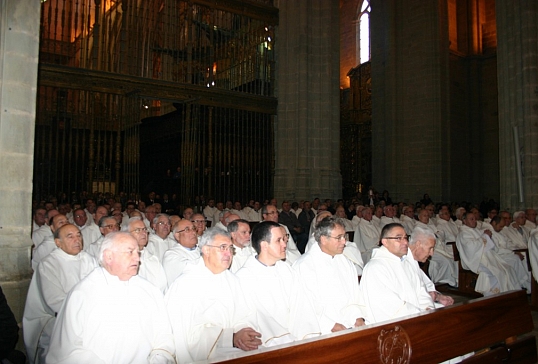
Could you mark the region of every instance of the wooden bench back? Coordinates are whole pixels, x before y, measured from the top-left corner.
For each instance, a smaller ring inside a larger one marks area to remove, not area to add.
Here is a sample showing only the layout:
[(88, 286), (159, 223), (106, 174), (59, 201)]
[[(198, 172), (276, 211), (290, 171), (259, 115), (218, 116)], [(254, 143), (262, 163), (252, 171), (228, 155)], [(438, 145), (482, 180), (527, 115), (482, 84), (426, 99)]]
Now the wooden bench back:
[[(394, 321), (353, 329), (345, 333), (336, 333), (283, 346), (263, 349), (253, 355), (246, 353), (239, 354), (236, 358), (225, 361), (227, 363), (268, 363), (289, 364), (306, 363), (391, 363), (438, 363), (468, 353), (502, 343), (496, 350), (489, 350), (480, 356), (480, 362), (490, 362), (494, 359), (489, 355), (502, 356), (511, 355), (512, 359), (522, 357), (521, 363), (533, 363), (537, 360), (535, 339), (533, 335), (516, 341), (516, 336), (532, 332), (533, 323), (525, 291), (513, 291), (486, 298), (481, 298), (436, 310), (432, 312), (413, 315), (399, 321)], [(505, 349), (503, 345), (508, 346), (510, 353)], [(469, 360), (476, 361), (477, 356)]]

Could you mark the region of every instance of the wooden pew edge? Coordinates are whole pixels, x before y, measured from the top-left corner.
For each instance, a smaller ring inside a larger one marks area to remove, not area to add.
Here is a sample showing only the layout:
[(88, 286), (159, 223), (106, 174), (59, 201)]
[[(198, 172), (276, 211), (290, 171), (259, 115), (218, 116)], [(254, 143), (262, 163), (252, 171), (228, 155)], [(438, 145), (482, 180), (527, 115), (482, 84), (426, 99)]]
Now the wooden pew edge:
[[(359, 356), (365, 361), (375, 360), (377, 342), (382, 331), (390, 331), (397, 327), (410, 338), (410, 346), (420, 347), (420, 343), (428, 342), (428, 349), (413, 353), (413, 361), (426, 362), (441, 361), (491, 346), (509, 338), (531, 333), (533, 328), (529, 305), (524, 305), (528, 310), (521, 310), (521, 304), (526, 301), (525, 291), (513, 291), (486, 298), (479, 298), (427, 313), (415, 314), (399, 320), (394, 320), (354, 329), (345, 332), (333, 333), (291, 344), (260, 349), (254, 353), (243, 353), (224, 358), (217, 358), (210, 362), (251, 363), (265, 362), (294, 363), (300, 362), (321, 363), (328, 360), (351, 362)], [(465, 332), (435, 328), (439, 324), (457, 327), (459, 325), (464, 326)], [(448, 352), (445, 347), (447, 342), (458, 342), (458, 346)], [(418, 327), (428, 325), (434, 321), (436, 326), (428, 326), (428, 330), (419, 330)], [(461, 335), (469, 335), (469, 340), (461, 341)], [(303, 360), (306, 352), (309, 360)], [(360, 345), (353, 345), (359, 341)]]

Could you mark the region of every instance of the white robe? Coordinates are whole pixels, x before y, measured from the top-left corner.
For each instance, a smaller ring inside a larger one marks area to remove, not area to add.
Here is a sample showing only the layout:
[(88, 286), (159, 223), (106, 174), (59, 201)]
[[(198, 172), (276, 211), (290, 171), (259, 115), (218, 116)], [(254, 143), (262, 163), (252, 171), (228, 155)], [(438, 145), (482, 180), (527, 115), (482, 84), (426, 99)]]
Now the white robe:
[(162, 265), (158, 258), (145, 249), (143, 249), (140, 254), (140, 262), (138, 274), (141, 277), (147, 280), (160, 290), (164, 294), (168, 286), (167, 277), (164, 270)]
[(301, 255), (300, 251), (299, 251), (295, 242), (287, 226), (280, 224), (281, 227), (285, 228), (286, 232), (289, 236), (289, 237), (286, 249), (286, 262), (290, 265), (292, 265)]
[(313, 302), (320, 329), (322, 334), (330, 333), (335, 324), (339, 323), (348, 328), (353, 328), (357, 318), (364, 318), (365, 307), (360, 303), (357, 273), (352, 263), (342, 254), (338, 254), (333, 257), (323, 252), (318, 244), (314, 244), (309, 251), (294, 263), (293, 268), (299, 273), (300, 279), (306, 290), (309, 299)]
[(145, 248), (153, 255), (154, 255), (158, 258), (160, 262), (163, 262), (164, 255), (167, 250), (175, 246), (179, 243), (174, 239), (172, 239), (168, 236), (163, 239), (154, 233), (149, 235), (148, 243)]
[(535, 280), (538, 280), (538, 229), (535, 229), (531, 231), (528, 245), (529, 255), (528, 259), (530, 259), (530, 262), (532, 271), (532, 275)]
[[(429, 295), (422, 279), (417, 273), (410, 250), (406, 256), (400, 258), (388, 251), (385, 247), (381, 246), (373, 251), (371, 259), (365, 267), (360, 284), (360, 290), (361, 298), (367, 308), (365, 320), (367, 324), (375, 323), (398, 318), (416, 313), (423, 312), (427, 309), (434, 308), (433, 301)], [(409, 259), (413, 261), (404, 262)]]
[(267, 340), (263, 345), (270, 346), (316, 336), (320, 334), (313, 306), (304, 292), (304, 287), (299, 283), (297, 274), (286, 262), (278, 261), (274, 266), (265, 266), (254, 256), (250, 256), (242, 267), (236, 274), (247, 297), (256, 309), (260, 328)]
[(428, 272), (432, 281), (437, 284), (440, 283), (446, 283), (452, 286), (457, 286), (458, 273), (459, 269), (456, 261), (454, 261), (452, 256), (447, 252), (450, 247), (445, 244), (444, 233), (440, 232), (432, 223), (427, 225), (417, 220), (416, 226), (432, 232), (436, 235), (436, 242), (433, 256), (431, 257)]
[(214, 215), (216, 211), (218, 211), (216, 207), (211, 207), (208, 205), (207, 204), (203, 210), (203, 214), (206, 219), (206, 220), (211, 221), (212, 224), (210, 225), (213, 227), (215, 223), (214, 219)]
[(77, 285), (70, 292), (59, 314), (52, 334), (51, 343), (47, 357), (47, 363), (112, 363), (117, 364), (126, 363), (175, 363), (173, 356), (175, 352), (172, 330), (167, 316), (162, 293), (154, 286), (143, 278), (134, 275), (127, 281), (120, 281), (118, 277), (110, 274), (103, 268), (99, 267)]
[(522, 226), (523, 235), (515, 228), (510, 224), (509, 226), (505, 226), (500, 232), (505, 238), (508, 244), (507, 248), (511, 250), (520, 249), (524, 249), (528, 248), (528, 243), (530, 232), (526, 227)]
[(362, 219), (359, 224), (355, 232), (354, 237), (354, 241), (361, 253), (364, 264), (366, 264), (370, 259), (372, 250), (379, 247), (380, 237), (380, 233), (381, 231), (378, 226), (373, 220), (369, 221)]
[(411, 234), (416, 224), (416, 220), (411, 218), (410, 217), (405, 215), (401, 215), (400, 219), (400, 223), (404, 226), (405, 232), (409, 235)]
[(382, 216), (380, 220), (379, 225), (380, 229), (382, 230), (384, 226), (389, 224), (392, 223), (401, 223), (399, 219), (396, 217), (388, 218), (390, 217)]
[(24, 339), (28, 356), (30, 363), (44, 362), (44, 356), (48, 347), (55, 320), (56, 313), (60, 311), (61, 306), (69, 291), (81, 280), (97, 267), (97, 263), (89, 254), (82, 252), (75, 256), (65, 253), (62, 249), (56, 248), (38, 265), (30, 284), (23, 317)]
[(232, 273), (236, 273), (245, 263), (250, 256), (254, 256), (258, 254), (250, 244), (242, 248), (234, 245), (235, 249), (235, 253), (232, 259), (232, 263), (229, 269)]
[(503, 260), (498, 255), (494, 250), (495, 245), (491, 239), (480, 230), (463, 225), (461, 228), (456, 240), (457, 247), (459, 251), (463, 268), (470, 270), (478, 274), (475, 290), (476, 291), (486, 296), (506, 291), (520, 289), (521, 287), (518, 282), (514, 270)]
[[(214, 274), (206, 267), (203, 259), (199, 259), (197, 263), (188, 265), (183, 274), (179, 276), (169, 288), (165, 296), (166, 306), (173, 330), (178, 363), (186, 363), (203, 360), (228, 353), (238, 353), (242, 350), (233, 347), (233, 334), (243, 328), (250, 327), (257, 331), (256, 311), (249, 306), (240, 285), (238, 278), (227, 269), (219, 274)], [(264, 337), (262, 332), (262, 342)]]
[(75, 224), (79, 229), (82, 235), (83, 239), (83, 250), (87, 252), (89, 251), (90, 245), (102, 236), (98, 226), (92, 222), (91, 225), (85, 225), (81, 227)]
[[(455, 242), (457, 236), (459, 232), (459, 228), (454, 221), (451, 220), (447, 221), (443, 219), (437, 219), (437, 223), (436, 226), (438, 230), (444, 232), (445, 242)], [(453, 257), (453, 253), (451, 248), (449, 249), (450, 253), (450, 256)]]
[(191, 250), (178, 243), (174, 247), (166, 251), (164, 255), (162, 264), (166, 277), (168, 285), (169, 287), (174, 282), (176, 278), (182, 274), (186, 266), (191, 263), (196, 263), (200, 258), (200, 251), (198, 246)]
[(353, 216), (353, 217), (351, 221), (354, 227), (354, 232), (355, 230), (362, 219), (358, 216), (357, 215)]
[(36, 248), (40, 245), (47, 236), (52, 236), (53, 234), (49, 226), (45, 224), (33, 231), (32, 236), (32, 240)]
[(53, 251), (57, 248), (56, 244), (52, 235), (46, 237), (40, 245), (34, 248), (32, 255), (32, 268), (35, 272), (39, 263), (45, 258)]
[(105, 237), (102, 234), (98, 239), (91, 243), (87, 251), (87, 252), (97, 260), (99, 259), (99, 252), (103, 241)]
[(530, 273), (528, 269), (527, 262), (528, 256), (525, 254), (523, 254), (524, 258), (523, 260), (511, 250), (507, 248), (507, 244), (506, 240), (503, 235), (499, 233), (492, 229), (492, 239), (495, 244), (495, 252), (506, 262), (514, 269), (517, 278), (519, 282), (521, 287), (524, 287), (530, 294), (531, 283), (530, 279), (531, 279)]

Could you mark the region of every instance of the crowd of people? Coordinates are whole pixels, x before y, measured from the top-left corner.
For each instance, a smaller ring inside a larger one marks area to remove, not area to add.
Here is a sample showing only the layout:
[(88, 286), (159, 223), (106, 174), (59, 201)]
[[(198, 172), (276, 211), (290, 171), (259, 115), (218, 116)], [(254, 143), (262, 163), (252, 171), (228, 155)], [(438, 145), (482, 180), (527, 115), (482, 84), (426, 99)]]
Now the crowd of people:
[[(452, 298), (435, 290), (438, 284), (458, 285), (458, 267), (448, 242), (455, 242), (460, 252), (463, 266), (479, 275), (475, 290), (485, 296), (514, 289), (530, 289), (531, 276), (525, 260), (533, 258), (520, 250), (530, 248), (532, 239), (538, 239), (535, 210), (529, 209), (511, 214), (491, 204), (484, 219), (479, 206), (435, 204), (426, 196), (416, 204), (393, 203), (387, 192), (377, 199), (372, 193), (367, 201), (334, 202), (317, 198), (310, 201), (283, 201), (279, 207), (276, 200), (239, 202), (207, 200), (204, 206), (166, 209), (153, 192), (145, 201), (118, 201), (113, 197), (96, 200), (89, 198), (76, 205), (46, 201), (34, 209), (32, 265), (34, 271), (23, 316), (23, 335), (30, 363), (134, 363), (185, 363), (227, 356), (380, 322), (453, 304)], [(420, 266), (429, 259), (427, 273)]]

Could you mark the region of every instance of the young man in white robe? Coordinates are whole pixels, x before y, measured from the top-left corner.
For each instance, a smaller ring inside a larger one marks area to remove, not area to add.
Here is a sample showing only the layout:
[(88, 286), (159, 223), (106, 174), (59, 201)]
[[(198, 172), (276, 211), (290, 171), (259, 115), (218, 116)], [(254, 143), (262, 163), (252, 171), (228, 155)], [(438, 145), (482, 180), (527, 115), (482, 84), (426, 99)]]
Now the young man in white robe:
[(343, 254), (346, 244), (346, 234), (342, 223), (337, 218), (329, 217), (320, 221), (314, 231), (315, 244), (293, 264), (293, 268), (298, 272), (300, 279), (306, 290), (309, 300), (313, 302), (319, 327), (322, 334), (339, 331), (364, 325), (364, 307), (360, 302), (358, 286), (357, 272), (352, 262)]
[[(56, 317), (69, 291), (81, 280), (97, 267), (97, 263), (94, 258), (82, 250), (82, 237), (80, 231), (75, 225), (65, 224), (55, 229), (54, 235), (56, 248), (38, 264), (30, 285), (23, 317), (24, 339), (28, 356), (30, 363), (43, 363), (49, 344)], [(56, 215), (61, 217), (67, 221), (65, 215)]]
[(142, 217), (135, 216), (128, 219), (126, 225), (122, 226), (122, 231), (127, 232), (134, 238), (136, 239), (140, 253), (140, 262), (138, 274), (141, 277), (147, 280), (159, 289), (163, 294), (167, 288), (168, 284), (165, 272), (158, 258), (146, 249), (145, 248), (148, 242), (148, 230), (144, 222)]
[(197, 245), (198, 241), (196, 228), (191, 221), (183, 219), (177, 222), (173, 229), (174, 238), (176, 242), (176, 245), (165, 252), (163, 259), (163, 267), (166, 274), (168, 285), (169, 286), (174, 282), (176, 278), (182, 274), (188, 264), (195, 264), (200, 258), (200, 251)]
[(249, 222), (243, 219), (237, 219), (228, 224), (227, 229), (231, 236), (235, 251), (230, 268), (231, 273), (236, 273), (245, 263), (250, 256), (256, 255), (256, 252), (251, 245), (251, 234)]
[(51, 342), (46, 359), (47, 363), (175, 363), (175, 348), (170, 323), (167, 316), (162, 293), (152, 284), (137, 275), (139, 264), (138, 242), (127, 232), (114, 232), (106, 236), (101, 246), (99, 257), (101, 267), (97, 268), (71, 290), (59, 314), (52, 335)]
[(478, 274), (475, 290), (485, 296), (489, 296), (498, 293), (513, 290), (521, 289), (521, 286), (512, 267), (501, 258), (495, 251), (495, 243), (491, 240), (492, 232), (488, 230), (482, 231), (476, 228), (476, 218), (474, 214), (470, 212), (463, 215), (463, 224), (457, 237), (456, 242), (463, 268), (470, 270)]
[(276, 345), (319, 335), (320, 333), (312, 303), (304, 292), (304, 287), (299, 283), (297, 274), (289, 265), (282, 261), (286, 254), (286, 230), (280, 224), (270, 221), (266, 221), (255, 225), (252, 234), (252, 245), (257, 254), (249, 257), (241, 269), (236, 272), (247, 297), (256, 308), (260, 331), (268, 338), (264, 345), (269, 346)]
[[(285, 228), (289, 238), (286, 250), (286, 262), (291, 265), (302, 255), (296, 244), (287, 226), (279, 224)], [(275, 205), (266, 205), (262, 207), (262, 217), (263, 221), (272, 221), (278, 223), (279, 213)]]
[(256, 329), (257, 325), (255, 310), (248, 304), (238, 279), (234, 274), (229, 271), (234, 249), (229, 233), (218, 228), (211, 228), (206, 231), (200, 242), (202, 257), (197, 263), (188, 265), (184, 271), (170, 286), (165, 297), (167, 310), (173, 330), (178, 363), (183, 363), (206, 360), (219, 356), (245, 351), (255, 350), (262, 344), (261, 335)]

